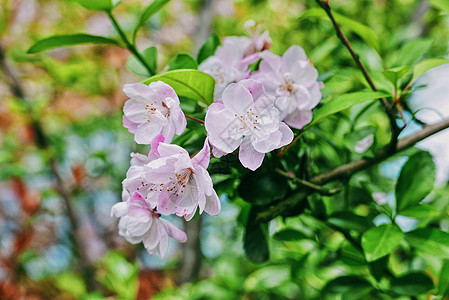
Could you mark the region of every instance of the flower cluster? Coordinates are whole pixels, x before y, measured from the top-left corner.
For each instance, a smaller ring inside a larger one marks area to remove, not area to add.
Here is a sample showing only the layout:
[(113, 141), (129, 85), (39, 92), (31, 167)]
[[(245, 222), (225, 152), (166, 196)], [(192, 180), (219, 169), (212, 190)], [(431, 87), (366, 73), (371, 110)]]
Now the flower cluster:
[(178, 97), (172, 87), (161, 81), (146, 85), (139, 83), (124, 85), (124, 92), (130, 99), (124, 104), (123, 126), (133, 133), (136, 143), (151, 145), (148, 155), (132, 153), (130, 167), (123, 182), (123, 201), (112, 206), (111, 215), (119, 219), (119, 234), (132, 243), (142, 242), (149, 253), (164, 256), (168, 247), (168, 236), (179, 242), (185, 242), (187, 238), (185, 233), (163, 218), (169, 215), (175, 215), (189, 221), (197, 212), (217, 215), (222, 207), (207, 169), (210, 161), (211, 151), (216, 158), (238, 150), (238, 157), (243, 166), (254, 171), (262, 165), (265, 154), (291, 143), (294, 135), (291, 128), (301, 129), (312, 120), (312, 109), (320, 102), (322, 83), (317, 81), (318, 73), (299, 46), (292, 46), (281, 57), (270, 52), (271, 40), (267, 32), (259, 35), (253, 32), (250, 37), (226, 37), (213, 56), (208, 57), (198, 69), (211, 75), (215, 80), (214, 102), (207, 109), (204, 124), (207, 134), (203, 148), (196, 154), (190, 157), (188, 152), (178, 145), (170, 144), (174, 136), (182, 134), (186, 127), (186, 117), (181, 109)]

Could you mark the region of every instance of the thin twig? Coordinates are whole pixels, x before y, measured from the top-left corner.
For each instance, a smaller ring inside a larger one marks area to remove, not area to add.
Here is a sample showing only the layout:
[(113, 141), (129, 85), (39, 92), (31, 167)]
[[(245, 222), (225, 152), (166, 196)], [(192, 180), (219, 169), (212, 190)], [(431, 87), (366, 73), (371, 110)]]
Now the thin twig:
[[(340, 179), (348, 179), (355, 174), (387, 159), (391, 157), (396, 153), (407, 149), (430, 136), (448, 128), (449, 128), (449, 119), (445, 120), (433, 125), (424, 126), (422, 130), (405, 138), (398, 141), (397, 146), (394, 152), (391, 152), (388, 146), (382, 149), (372, 158), (364, 158), (336, 168), (332, 170), (315, 176), (308, 181), (319, 186)], [(267, 210), (259, 213), (257, 217), (257, 221), (262, 222), (267, 222), (284, 213), (289, 210), (305, 198), (305, 197), (312, 192), (305, 192), (304, 189), (298, 189), (288, 198), (278, 203)]]
[(293, 174), (285, 172), (279, 169), (274, 170), (279, 174), (287, 178), (288, 178), (297, 183), (320, 194), (330, 196), (337, 194), (342, 189), (338, 188), (327, 189), (308, 181), (298, 178)]
[[(378, 91), (364, 64), (361, 62), (360, 57), (356, 54), (349, 41), (344, 34), (335, 19), (332, 13), (331, 8), (328, 1), (316, 0), (318, 4), (326, 13), (332, 22), (338, 37), (350, 53), (353, 59), (363, 74), (364, 77), (373, 91)], [(392, 133), (390, 145), (390, 151), (394, 152), (396, 148), (397, 140), (401, 130), (396, 123), (395, 111), (394, 106), (391, 110), (388, 102), (385, 98), (381, 98), (380, 101), (384, 109), (388, 116)]]
[(120, 36), (126, 47), (147, 70), (151, 76), (155, 75), (157, 73), (153, 69), (145, 60), (137, 49), (134, 44), (131, 43), (124, 32), (114, 16), (111, 11), (107, 11), (107, 14), (113, 25), (116, 30)]
[[(51, 172), (55, 178), (57, 184), (55, 188), (57, 192), (63, 200), (73, 232), (73, 242), (77, 253), (80, 259), (83, 276), (89, 290), (94, 290), (95, 288), (94, 270), (88, 259), (88, 257), (85, 243), (81, 235), (80, 226), (76, 212), (73, 206), (71, 197), (58, 170), (56, 158), (50, 156), (49, 163)], [(5, 51), (0, 44), (0, 66), (10, 87), (12, 94), (18, 99), (27, 104), (27, 113), (31, 127), (34, 133), (36, 146), (41, 149), (48, 150), (49, 146), (49, 140), (43, 129), (41, 122), (38, 119), (34, 118), (31, 108), (28, 104), (24, 90), (9, 64), (6, 62)]]

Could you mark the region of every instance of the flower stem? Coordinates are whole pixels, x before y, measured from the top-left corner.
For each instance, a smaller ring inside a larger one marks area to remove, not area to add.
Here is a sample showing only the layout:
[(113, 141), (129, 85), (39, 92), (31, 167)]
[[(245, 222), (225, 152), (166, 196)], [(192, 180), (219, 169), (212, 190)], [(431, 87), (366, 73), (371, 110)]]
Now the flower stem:
[(151, 77), (152, 76), (156, 74), (156, 73), (151, 66), (147, 63), (139, 52), (134, 44), (129, 41), (126, 35), (114, 16), (111, 11), (107, 11), (107, 14), (113, 25), (116, 30), (125, 44), (127, 48), (136, 58), (147, 70)]
[(200, 123), (204, 125), (204, 121), (201, 120), (191, 116), (187, 115), (185, 115), (185, 117), (191, 119)]

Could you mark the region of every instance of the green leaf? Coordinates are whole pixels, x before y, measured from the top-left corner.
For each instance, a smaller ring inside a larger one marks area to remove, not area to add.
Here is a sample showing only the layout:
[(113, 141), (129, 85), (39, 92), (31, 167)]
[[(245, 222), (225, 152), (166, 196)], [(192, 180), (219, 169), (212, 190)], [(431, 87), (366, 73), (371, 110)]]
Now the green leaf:
[(338, 212), (333, 214), (328, 218), (327, 222), (333, 225), (342, 229), (347, 230), (365, 231), (374, 224), (368, 221), (366, 217), (359, 216), (351, 212)]
[(171, 60), (168, 64), (169, 69), (167, 70), (186, 69), (196, 69), (198, 68), (198, 64), (196, 60), (190, 55), (181, 53), (182, 54), (179, 54)]
[(267, 239), (267, 230), (268, 224), (256, 223), (255, 219), (259, 210), (255, 207), (251, 207), (246, 225), (245, 227), (244, 244), (245, 253), (249, 259), (255, 262), (266, 262), (269, 258), (269, 251)]
[(331, 115), (351, 107), (351, 106), (371, 100), (382, 98), (388, 96), (388, 93), (378, 92), (355, 92), (342, 95), (334, 99), (327, 102), (321, 107), (314, 112), (314, 118), (309, 126), (319, 122), (325, 118)]
[(429, 4), (434, 7), (438, 9), (449, 13), (449, 1), (447, 0), (430, 0)]
[(170, 85), (178, 95), (196, 100), (208, 105), (213, 101), (215, 81), (210, 75), (197, 70), (174, 70), (159, 74), (154, 76), (142, 82), (147, 85), (154, 81), (162, 81)]
[(273, 239), (281, 241), (292, 241), (304, 239), (309, 239), (304, 234), (296, 229), (287, 227), (282, 229), (278, 231), (273, 235)]
[(418, 272), (414, 272), (394, 279), (391, 281), (390, 290), (400, 295), (410, 296), (414, 296), (422, 294), (431, 290), (435, 287), (431, 279), (426, 274)]
[(323, 289), (324, 292), (332, 294), (339, 294), (343, 293), (352, 292), (357, 289), (364, 289), (366, 288), (371, 289), (372, 287), (370, 283), (362, 277), (358, 276), (343, 276), (329, 281)]
[(243, 285), (245, 291), (249, 292), (254, 291), (259, 291), (268, 289), (272, 289), (281, 285), (290, 279), (291, 272), (289, 265), (271, 265), (259, 269), (250, 274), (245, 281)]
[(449, 294), (449, 259), (448, 261), (447, 259), (443, 261), (443, 265), (442, 265), (438, 282), (438, 293), (436, 294), (443, 296), (448, 296)]
[(113, 39), (105, 37), (92, 35), (88, 34), (72, 34), (70, 35), (55, 35), (38, 41), (34, 44), (28, 49), (27, 53), (32, 54), (41, 52), (47, 50), (62, 47), (84, 44), (109, 44), (118, 46), (122, 46), (119, 42)]
[(220, 40), (218, 36), (214, 33), (205, 41), (205, 42), (201, 47), (198, 52), (197, 57), (198, 64), (200, 64), (206, 59), (211, 56), (215, 54), (216, 49), (220, 44)]
[(427, 71), (438, 66), (449, 63), (449, 59), (443, 58), (433, 58), (425, 60), (424, 60), (419, 63), (414, 67), (413, 76), (411, 80), (411, 84), (412, 83), (421, 75)]
[[(352, 19), (337, 13), (333, 11), (333, 14), (337, 23), (345, 27), (345, 29), (350, 30), (359, 36), (371, 47), (379, 53), (379, 42), (376, 33), (369, 27)], [(305, 11), (300, 17), (300, 19), (311, 18), (319, 18), (329, 20), (329, 19), (325, 11), (319, 8), (313, 8)]]
[[(127, 69), (136, 75), (145, 78), (147, 78), (151, 76), (148, 71), (137, 58), (133, 55), (128, 60), (126, 64)], [(157, 71), (157, 48), (153, 46), (151, 46), (140, 53), (142, 57), (145, 61), (152, 69), (152, 70)]]
[(403, 238), (404, 234), (398, 227), (391, 224), (384, 224), (380, 226), (372, 228), (367, 231), (363, 234), (361, 244), (368, 262), (374, 261), (394, 251), (400, 244)]
[(402, 66), (406, 66), (415, 64), (422, 56), (429, 52), (430, 48), (431, 48), (433, 43), (431, 40), (423, 39), (418, 39), (407, 42), (398, 50), (396, 61), (394, 65), (398, 67)]
[(69, 293), (77, 299), (81, 299), (82, 298), (87, 294), (87, 290), (84, 281), (78, 276), (74, 274), (70, 273), (63, 273), (55, 277), (56, 284), (59, 289), (65, 291)]
[(78, 3), (79, 4), (85, 8), (91, 10), (105, 11), (109, 11), (113, 9), (116, 5), (118, 5), (121, 1), (101, 0), (69, 0), (69, 1)]
[(415, 206), (404, 210), (400, 212), (400, 215), (403, 216), (419, 219), (422, 219), (436, 217), (440, 214), (438, 210), (428, 205), (418, 205), (420, 206)]
[(144, 11), (140, 17), (139, 20), (136, 25), (133, 32), (133, 41), (137, 40), (136, 39), (137, 33), (140, 27), (145, 23), (156, 13), (164, 7), (171, 0), (154, 0)]
[(399, 81), (411, 71), (412, 67), (410, 66), (402, 66), (404, 67), (399, 67), (390, 69), (383, 71), (383, 76), (393, 84), (396, 89), (398, 86)]
[(271, 203), (276, 200), (284, 197), (287, 191), (288, 187), (287, 179), (276, 172), (269, 171), (265, 171), (251, 172), (246, 174), (242, 179), (238, 189), (240, 196), (246, 201), (254, 205), (266, 205)]
[(402, 169), (396, 187), (395, 192), (397, 204), (397, 209), (399, 213), (406, 208), (408, 208), (417, 204), (427, 196), (433, 189), (436, 171), (432, 156), (427, 152), (421, 151), (411, 156)]
[(405, 235), (407, 240), (412, 246), (416, 248), (421, 252), (434, 256), (439, 257), (449, 257), (449, 233), (433, 228), (422, 228), (409, 232)]

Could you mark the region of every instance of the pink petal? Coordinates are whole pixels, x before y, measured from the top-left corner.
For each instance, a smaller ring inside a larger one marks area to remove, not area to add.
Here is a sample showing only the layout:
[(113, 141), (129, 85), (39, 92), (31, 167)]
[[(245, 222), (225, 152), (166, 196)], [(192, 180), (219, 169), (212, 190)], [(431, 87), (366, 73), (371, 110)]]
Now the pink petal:
[(204, 211), (210, 215), (218, 215), (221, 209), (221, 204), (219, 199), (215, 191), (216, 190), (212, 190), (212, 195), (208, 196), (206, 196), (206, 205), (204, 209)]
[(287, 116), (284, 120), (288, 125), (294, 128), (298, 129), (302, 129), (304, 126), (312, 121), (312, 112), (309, 110), (302, 110), (300, 111), (295, 111), (291, 114)]
[(285, 52), (283, 56), (284, 61), (286, 62), (287, 66), (291, 66), (296, 62), (299, 60), (307, 60), (307, 56), (305, 52), (301, 47), (297, 45), (294, 45), (285, 51)]
[(240, 146), (239, 155), (239, 159), (243, 166), (253, 171), (260, 167), (263, 161), (265, 154), (260, 152), (256, 151), (252, 145), (249, 137), (245, 137), (247, 138), (244, 138), (241, 145)]
[(206, 169), (207, 169), (208, 166), (210, 161), (210, 154), (211, 150), (210, 149), (209, 142), (208, 138), (206, 138), (202, 149), (192, 158), (192, 163), (195, 167), (195, 165), (199, 165)]
[(254, 105), (254, 101), (252, 95), (244, 85), (237, 83), (235, 83), (230, 85), (224, 90), (223, 95), (223, 102), (227, 110), (229, 110), (233, 113), (237, 114), (239, 116), (244, 114), (248, 109)]

